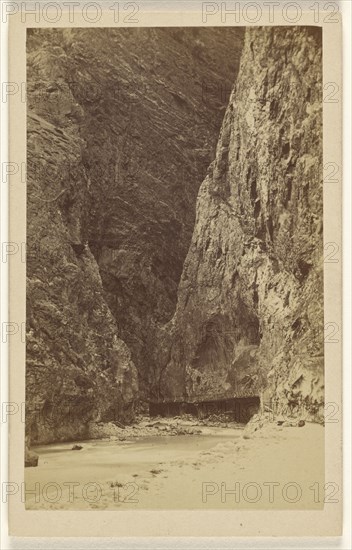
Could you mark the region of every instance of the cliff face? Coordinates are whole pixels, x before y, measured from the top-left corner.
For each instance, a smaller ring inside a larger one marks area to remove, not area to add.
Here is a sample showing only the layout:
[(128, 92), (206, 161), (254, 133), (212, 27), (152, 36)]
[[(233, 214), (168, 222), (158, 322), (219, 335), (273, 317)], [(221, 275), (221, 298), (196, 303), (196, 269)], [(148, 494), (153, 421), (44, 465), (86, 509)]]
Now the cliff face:
[(237, 29), (176, 29), (41, 29), (28, 31), (27, 44), (28, 167), (27, 256), (27, 411), (26, 428), (33, 441), (46, 441), (89, 436), (89, 421), (121, 420), (127, 422), (133, 418), (138, 388), (152, 395), (159, 378), (158, 333), (175, 312), (177, 288), (193, 230), (195, 205), (199, 186), (214, 155), (218, 133), (238, 66), (242, 42), (242, 31)]
[[(168, 328), (171, 340), (171, 350), (162, 383), (169, 395), (210, 396), (228, 394), (246, 395), (264, 393), (265, 400), (281, 409), (297, 410), (304, 408), (314, 419), (322, 413), (323, 391), (323, 308), (322, 143), (322, 55), (320, 30), (312, 28), (247, 28), (238, 79), (232, 93), (222, 126), (215, 159), (199, 191), (195, 228), (179, 286), (177, 312)], [(163, 343), (166, 358), (170, 342), (166, 336)]]
[[(61, 52), (54, 51), (44, 59), (34, 55), (29, 58), (32, 80), (29, 91), (28, 133), (27, 240), (27, 327), (26, 368), (26, 430), (32, 441), (43, 442), (89, 436), (89, 421), (120, 420), (128, 421), (133, 417), (137, 388), (137, 373), (128, 348), (120, 338), (116, 322), (104, 298), (101, 279), (96, 261), (87, 243), (87, 230), (89, 179), (82, 160), (86, 145), (79, 134), (79, 123), (82, 112), (76, 103), (65, 80), (65, 74), (61, 62), (49, 57)], [(60, 82), (61, 92), (56, 98), (54, 106), (42, 97), (42, 81), (47, 86), (51, 82)]]

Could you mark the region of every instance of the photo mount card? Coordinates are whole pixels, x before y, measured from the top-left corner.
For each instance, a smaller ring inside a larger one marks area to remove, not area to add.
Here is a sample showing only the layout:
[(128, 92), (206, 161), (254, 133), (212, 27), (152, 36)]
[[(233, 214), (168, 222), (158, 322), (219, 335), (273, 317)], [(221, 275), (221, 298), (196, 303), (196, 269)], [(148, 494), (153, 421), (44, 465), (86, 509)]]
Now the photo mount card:
[(245, 10), (232, 17), (220, 3), (203, 2), (195, 10), (150, 12), (133, 2), (107, 11), (93, 6), (57, 14), (41, 9), (36, 21), (21, 10), (9, 18), (10, 75), (6, 93), (10, 104), (9, 229), (10, 313), (6, 332), (10, 353), (10, 401), (6, 410), (10, 426), (10, 477), (3, 490), (9, 506), (10, 534), (17, 536), (135, 537), (140, 536), (339, 536), (342, 528), (342, 440), (341, 395), (342, 351), (341, 222), (342, 150), (341, 23), (339, 13), (281, 9), (274, 12)]

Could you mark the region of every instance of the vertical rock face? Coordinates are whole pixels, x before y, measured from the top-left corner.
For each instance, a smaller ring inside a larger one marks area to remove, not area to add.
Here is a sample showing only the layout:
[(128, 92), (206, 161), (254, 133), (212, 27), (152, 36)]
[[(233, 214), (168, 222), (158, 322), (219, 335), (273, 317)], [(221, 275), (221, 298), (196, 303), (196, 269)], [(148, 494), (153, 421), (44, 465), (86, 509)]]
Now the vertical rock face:
[[(61, 65), (48, 55), (46, 59), (30, 57), (29, 61), (34, 81), (29, 90), (28, 136), (27, 237), (27, 326), (26, 367), (26, 430), (31, 441), (44, 442), (87, 436), (89, 420), (120, 419), (128, 421), (133, 417), (137, 388), (137, 373), (128, 348), (120, 338), (116, 322), (104, 298), (101, 279), (96, 261), (87, 243), (87, 218), (89, 214), (86, 197), (89, 192), (89, 178), (82, 162), (85, 145), (79, 134), (79, 121), (82, 113), (75, 101), (65, 80), (65, 74)], [(48, 78), (53, 82), (60, 82), (61, 90), (55, 101), (55, 108), (42, 98), (42, 79), (47, 83)]]
[(158, 362), (158, 333), (175, 311), (178, 284), (194, 226), (195, 203), (199, 186), (214, 155), (218, 133), (238, 66), (242, 42), (242, 29), (40, 29), (28, 31), (27, 42), (28, 135), (27, 286), (27, 347), (26, 394), (27, 406), (26, 429), (32, 441), (46, 441), (87, 436), (88, 421), (121, 420), (128, 422), (133, 416), (138, 387), (137, 368), (140, 389), (153, 393)]
[[(315, 419), (322, 412), (323, 394), (323, 306), (322, 101), (322, 54), (320, 29), (311, 28), (282, 28), (247, 28), (238, 78), (230, 99), (221, 130), (215, 159), (199, 191), (196, 220), (192, 241), (185, 263), (179, 289), (177, 311), (168, 328), (171, 335), (171, 349), (162, 378), (162, 386), (169, 395), (211, 396), (225, 394), (257, 394), (265, 389), (265, 397), (277, 403), (280, 408), (304, 408)], [(170, 345), (166, 337), (163, 344), (166, 351)]]

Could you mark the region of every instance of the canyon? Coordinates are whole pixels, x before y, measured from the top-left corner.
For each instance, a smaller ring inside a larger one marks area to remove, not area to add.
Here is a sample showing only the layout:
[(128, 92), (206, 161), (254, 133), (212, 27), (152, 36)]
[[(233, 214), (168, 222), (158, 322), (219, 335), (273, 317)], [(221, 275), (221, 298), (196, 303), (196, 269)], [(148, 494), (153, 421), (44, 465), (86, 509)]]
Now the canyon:
[(28, 169), (27, 196), (27, 291), (26, 432), (31, 444), (90, 437), (98, 422), (130, 423), (150, 400), (181, 399), (205, 399), (220, 395), (259, 395), (277, 409), (304, 410), (310, 419), (321, 420), (324, 397), (323, 324), (322, 126), (321, 35), (318, 28), (274, 28), (40, 29), (27, 31), (27, 147)]

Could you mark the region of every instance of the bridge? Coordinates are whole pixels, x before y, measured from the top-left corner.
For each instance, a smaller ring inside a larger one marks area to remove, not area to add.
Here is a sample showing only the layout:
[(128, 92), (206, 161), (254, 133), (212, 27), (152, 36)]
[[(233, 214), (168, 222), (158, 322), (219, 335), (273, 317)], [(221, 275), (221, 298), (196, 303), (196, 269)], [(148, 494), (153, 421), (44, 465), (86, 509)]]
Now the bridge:
[(260, 407), (260, 398), (258, 395), (248, 394), (234, 396), (232, 392), (232, 395), (226, 394), (208, 397), (203, 397), (195, 395), (187, 397), (175, 397), (172, 399), (149, 402), (149, 410), (150, 416), (159, 416), (166, 417), (181, 416), (184, 414), (190, 414), (200, 419), (205, 418), (210, 415), (215, 415), (224, 414), (232, 420), (236, 422), (245, 423), (249, 421), (251, 417), (259, 411)]

